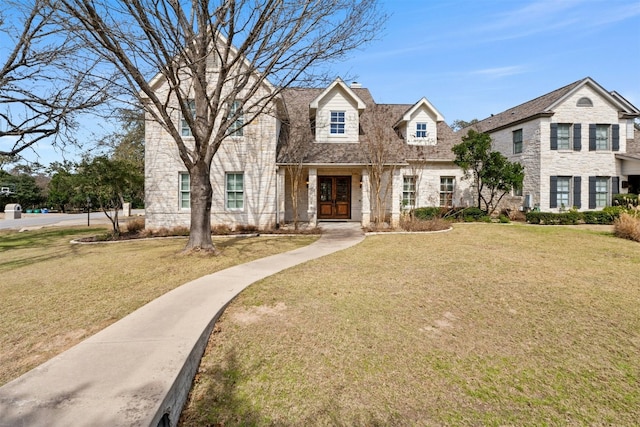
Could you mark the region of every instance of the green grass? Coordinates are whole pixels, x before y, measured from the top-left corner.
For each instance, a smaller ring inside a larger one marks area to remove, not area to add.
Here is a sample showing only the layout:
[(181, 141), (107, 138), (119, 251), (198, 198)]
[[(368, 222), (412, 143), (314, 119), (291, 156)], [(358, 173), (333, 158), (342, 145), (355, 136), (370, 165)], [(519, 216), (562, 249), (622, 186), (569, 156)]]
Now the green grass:
[(104, 228), (54, 228), (23, 232), (0, 232), (0, 342), (0, 385), (7, 382), (93, 334), (168, 291), (191, 280), (237, 264), (309, 244), (318, 237), (230, 238), (215, 239), (221, 256), (197, 255), (181, 255), (186, 239), (164, 239), (85, 245), (71, 245), (70, 239), (106, 232)]
[(637, 271), (640, 264), (640, 246), (597, 229), (488, 224), (455, 224), (453, 232), (428, 235), (386, 235), (369, 237), (360, 245), (280, 273), (248, 288), (228, 307), (214, 331), (182, 419), (183, 426), (228, 425), (636, 425), (640, 415), (640, 288)]

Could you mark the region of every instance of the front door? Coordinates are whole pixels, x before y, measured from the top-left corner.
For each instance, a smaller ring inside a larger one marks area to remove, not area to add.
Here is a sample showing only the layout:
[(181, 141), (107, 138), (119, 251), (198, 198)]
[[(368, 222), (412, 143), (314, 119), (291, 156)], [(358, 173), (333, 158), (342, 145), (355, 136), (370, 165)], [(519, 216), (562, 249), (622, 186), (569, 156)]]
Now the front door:
[(318, 176), (319, 187), (318, 196), (319, 219), (351, 219), (351, 209), (350, 205), (351, 197), (351, 176)]

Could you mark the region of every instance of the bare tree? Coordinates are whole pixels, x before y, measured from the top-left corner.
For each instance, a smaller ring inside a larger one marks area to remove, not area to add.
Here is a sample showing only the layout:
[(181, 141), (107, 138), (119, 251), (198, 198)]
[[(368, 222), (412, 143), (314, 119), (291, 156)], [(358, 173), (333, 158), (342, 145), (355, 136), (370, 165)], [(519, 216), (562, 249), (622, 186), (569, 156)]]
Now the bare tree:
[(303, 141), (306, 134), (306, 129), (301, 125), (297, 126), (288, 121), (286, 121), (281, 132), (281, 137), (283, 141), (280, 152), (287, 159), (287, 163), (284, 165), (291, 190), (289, 194), (291, 203), (294, 229), (299, 230), (299, 198), (301, 193), (302, 185), (305, 185), (304, 176), (306, 153), (307, 155), (306, 146), (299, 141)]
[[(375, 0), (318, 0), (296, 1), (268, 0), (61, 0), (64, 23), (81, 28), (75, 32), (94, 52), (111, 62), (121, 74), (121, 86), (129, 89), (129, 95), (142, 101), (146, 111), (170, 134), (178, 149), (179, 155), (190, 175), (191, 193), (191, 230), (186, 249), (214, 250), (210, 233), (210, 214), (212, 198), (210, 171), (212, 160), (224, 139), (237, 130), (237, 120), (243, 116), (243, 127), (262, 114), (271, 114), (282, 90), (295, 82), (299, 84), (317, 83), (328, 62), (340, 59), (377, 35), (386, 17), (379, 9)], [(175, 119), (179, 111), (192, 132), (193, 144), (185, 144)], [(242, 108), (231, 109), (236, 101)], [(156, 90), (161, 85), (163, 92)]]
[(388, 105), (376, 105), (371, 107), (372, 111), (368, 117), (371, 121), (368, 132), (363, 141), (362, 145), (367, 161), (367, 168), (369, 173), (373, 205), (373, 220), (376, 226), (386, 221), (387, 204), (392, 190), (394, 172), (398, 165), (396, 156), (398, 147), (394, 147), (393, 143), (398, 137), (391, 126), (385, 126), (391, 113)]
[(79, 45), (52, 20), (57, 7), (57, 1), (39, 0), (6, 2), (0, 8), (0, 37), (3, 46), (0, 50), (0, 155), (15, 156), (38, 142), (49, 138), (53, 144), (61, 146), (73, 140), (72, 132), (76, 127), (77, 114), (94, 108), (105, 101), (108, 90), (105, 86), (98, 87), (91, 75), (95, 62), (77, 55)]

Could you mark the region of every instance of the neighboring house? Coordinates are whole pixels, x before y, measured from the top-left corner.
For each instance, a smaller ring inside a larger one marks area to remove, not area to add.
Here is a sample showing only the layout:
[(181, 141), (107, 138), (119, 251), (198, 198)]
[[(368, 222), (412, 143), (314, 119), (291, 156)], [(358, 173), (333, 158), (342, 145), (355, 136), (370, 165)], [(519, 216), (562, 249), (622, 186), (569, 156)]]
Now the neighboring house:
[(580, 210), (600, 209), (611, 204), (613, 194), (630, 192), (637, 194), (640, 190), (640, 157), (637, 139), (634, 143), (634, 119), (640, 117), (640, 111), (616, 92), (608, 92), (591, 78), (585, 78), (571, 84), (476, 123), (472, 127), (478, 131), (487, 133), (492, 137), (494, 149), (507, 156), (509, 160), (521, 163), (525, 169), (525, 177), (522, 192), (517, 192), (507, 202), (513, 206), (556, 212), (573, 208)]
[[(355, 83), (348, 85), (339, 78), (324, 89), (300, 88), (285, 89), (275, 107), (250, 123), (238, 122), (245, 126), (224, 142), (214, 159), (211, 176), (214, 191), (211, 224), (252, 225), (265, 228), (293, 221), (295, 211), (299, 220), (314, 225), (321, 221), (339, 220), (356, 221), (366, 226), (378, 216), (395, 225), (406, 208), (430, 206), (475, 206), (475, 198), (471, 183), (454, 163), (452, 148), (467, 131), (453, 132), (437, 109), (424, 97), (414, 104), (377, 104), (368, 90)], [(524, 188), (507, 198), (504, 206), (524, 210), (558, 211), (575, 207), (581, 210), (598, 209), (610, 204), (613, 193), (640, 192), (640, 144), (632, 122), (640, 115), (639, 110), (615, 92), (608, 92), (590, 78), (586, 78), (479, 122), (473, 128), (491, 135), (495, 149), (525, 166)], [(146, 134), (146, 214), (148, 227), (188, 225), (190, 192), (188, 176), (172, 140), (158, 124), (148, 120)], [(380, 169), (384, 169), (379, 193), (374, 192), (376, 177)], [(183, 127), (183, 135), (188, 141), (190, 129)], [(181, 123), (181, 117), (176, 115), (176, 124)]]

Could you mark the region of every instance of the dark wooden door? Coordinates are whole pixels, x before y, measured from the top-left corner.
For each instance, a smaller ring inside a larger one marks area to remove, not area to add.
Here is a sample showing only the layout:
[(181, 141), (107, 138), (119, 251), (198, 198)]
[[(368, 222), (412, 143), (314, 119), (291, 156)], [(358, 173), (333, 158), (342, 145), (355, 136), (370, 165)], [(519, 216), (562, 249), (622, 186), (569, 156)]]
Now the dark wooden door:
[(350, 219), (351, 215), (351, 209), (350, 205), (351, 197), (351, 176), (318, 176), (319, 185), (318, 190), (318, 206), (319, 210), (318, 219)]

